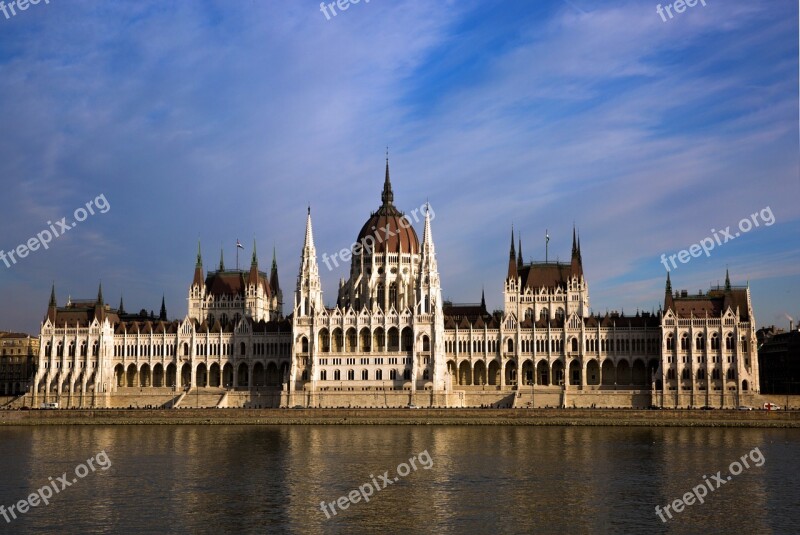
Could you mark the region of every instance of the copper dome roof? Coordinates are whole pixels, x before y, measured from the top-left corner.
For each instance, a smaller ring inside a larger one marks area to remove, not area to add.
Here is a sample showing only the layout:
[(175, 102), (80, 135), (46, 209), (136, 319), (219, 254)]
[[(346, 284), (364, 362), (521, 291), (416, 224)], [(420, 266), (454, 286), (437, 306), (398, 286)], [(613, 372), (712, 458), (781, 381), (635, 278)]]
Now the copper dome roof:
[(371, 216), (364, 225), (358, 235), (357, 243), (366, 249), (372, 248), (373, 252), (380, 253), (390, 252), (419, 253), (419, 240), (410, 220), (393, 205), (393, 194), (389, 174), (389, 167), (387, 158), (385, 180), (382, 195), (382, 206), (375, 212)]

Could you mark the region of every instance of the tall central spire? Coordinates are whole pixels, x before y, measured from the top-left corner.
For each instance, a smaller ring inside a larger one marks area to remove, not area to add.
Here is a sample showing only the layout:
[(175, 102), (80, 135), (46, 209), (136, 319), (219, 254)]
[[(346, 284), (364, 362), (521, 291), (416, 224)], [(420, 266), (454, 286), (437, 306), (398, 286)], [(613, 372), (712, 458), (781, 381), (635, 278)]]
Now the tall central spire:
[(381, 197), (382, 202), (384, 207), (393, 206), (393, 193), (390, 178), (389, 166), (388, 151), (388, 146), (387, 148), (386, 163), (385, 176), (385, 180)]

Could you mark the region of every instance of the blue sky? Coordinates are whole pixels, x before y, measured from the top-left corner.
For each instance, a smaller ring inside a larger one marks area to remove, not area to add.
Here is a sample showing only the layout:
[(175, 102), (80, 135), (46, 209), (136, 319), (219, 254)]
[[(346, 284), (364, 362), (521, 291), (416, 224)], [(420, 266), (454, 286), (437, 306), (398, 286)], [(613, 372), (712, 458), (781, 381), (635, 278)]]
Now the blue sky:
[[(787, 324), (784, 314), (800, 315), (800, 182), (798, 126), (798, 6), (791, 0), (708, 0), (664, 23), (652, 1), (363, 1), (327, 21), (315, 1), (240, 1), (112, 2), (51, 0), (0, 20), (0, 178), (2, 190), (0, 249), (11, 250), (102, 193), (111, 205), (10, 267), (0, 263), (0, 329), (37, 332), (54, 280), (58, 299), (94, 297), (101, 279), (106, 300), (115, 305), (123, 293), (127, 310), (157, 309), (164, 293), (170, 317), (183, 317), (199, 237), (206, 268), (214, 267), (224, 246), (227, 266), (235, 265), (235, 239), (246, 245), (240, 261), (246, 265), (255, 237), (262, 268), (267, 269), (275, 245), (286, 303), (292, 303), (307, 207), (311, 205), (318, 254), (330, 254), (351, 244), (365, 220), (380, 202), (385, 146), (389, 146), (396, 205), (407, 212), (429, 200), (435, 211), (433, 231), (445, 297), (460, 302), (475, 302), (484, 286), (490, 308), (501, 307), (511, 225), (521, 233), (525, 260), (543, 259), (545, 229), (550, 230), (550, 258), (569, 259), (573, 221), (580, 231), (593, 311), (653, 309), (662, 303), (666, 272), (661, 260), (768, 206), (776, 223), (759, 227), (672, 271), (673, 286), (695, 292), (723, 281), (727, 266), (734, 284), (750, 284), (758, 324)], [(338, 278), (348, 275), (344, 266), (330, 272), (321, 264), (326, 303), (334, 303)]]

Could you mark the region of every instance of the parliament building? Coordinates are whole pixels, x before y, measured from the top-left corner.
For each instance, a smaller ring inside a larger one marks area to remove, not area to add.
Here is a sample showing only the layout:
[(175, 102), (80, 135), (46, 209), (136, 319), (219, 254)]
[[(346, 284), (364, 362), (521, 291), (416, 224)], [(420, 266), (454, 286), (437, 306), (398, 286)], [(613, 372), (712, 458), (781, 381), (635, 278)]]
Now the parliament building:
[(54, 287), (40, 331), (38, 359), (29, 395), (32, 404), (58, 403), (60, 407), (539, 407), (734, 407), (748, 402), (760, 390), (755, 325), (749, 287), (733, 286), (726, 272), (725, 284), (695, 295), (673, 290), (668, 273), (662, 310), (648, 313), (592, 315), (589, 306), (589, 286), (584, 274), (580, 242), (573, 229), (570, 262), (525, 262), (512, 229), (507, 274), (503, 283), (503, 311), (488, 312), (483, 295), (480, 303), (463, 305), (443, 301), (429, 209), (425, 210), (421, 241), (409, 218), (395, 206), (387, 159), (380, 207), (364, 222), (350, 255), (349, 278), (339, 283), (336, 307), (324, 306), (310, 208), (307, 215), (299, 271), (288, 317), (285, 311), (274, 250), (269, 273), (260, 269), (255, 243), (249, 270), (226, 269), (222, 256), (217, 269), (205, 270), (199, 245), (184, 318), (169, 321), (163, 299), (160, 314), (130, 313), (105, 303), (101, 287), (95, 299), (57, 304)]

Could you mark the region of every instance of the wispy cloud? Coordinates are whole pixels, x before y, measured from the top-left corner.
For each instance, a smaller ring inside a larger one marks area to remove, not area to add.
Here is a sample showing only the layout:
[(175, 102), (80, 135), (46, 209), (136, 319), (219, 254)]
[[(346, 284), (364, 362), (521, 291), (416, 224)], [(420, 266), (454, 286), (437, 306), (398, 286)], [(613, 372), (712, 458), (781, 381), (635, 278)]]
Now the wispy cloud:
[[(302, 240), (305, 205), (312, 204), (318, 250), (331, 252), (349, 244), (379, 200), (384, 145), (390, 145), (396, 200), (402, 208), (416, 207), (428, 197), (436, 208), (434, 231), (445, 294), (456, 300), (474, 301), (485, 283), (490, 306), (499, 306), (511, 223), (522, 232), (526, 257), (543, 257), (543, 228), (551, 231), (551, 256), (568, 256), (573, 221), (579, 226), (595, 309), (649, 307), (664, 289), (660, 253), (684, 248), (716, 228), (770, 204), (779, 220), (759, 237), (680, 273), (692, 282), (724, 270), (724, 262), (740, 262), (733, 273), (750, 273), (755, 294), (760, 280), (790, 276), (800, 256), (791, 228), (798, 218), (796, 6), (787, 0), (765, 6), (742, 0), (711, 4), (664, 25), (649, 2), (623, 1), (599, 4), (568, 0), (531, 3), (427, 2), (374, 2), (326, 21), (315, 3), (60, 3), (5, 24), (0, 39), (0, 120), (9, 135), (0, 146), (0, 174), (11, 202), (1, 215), (5, 249), (100, 191), (106, 193), (114, 209), (19, 269), (0, 272), (0, 291), (8, 292), (19, 306), (0, 309), (0, 327), (36, 330), (53, 279), (62, 293), (92, 296), (101, 277), (108, 297), (124, 291), (131, 308), (156, 308), (165, 290), (171, 314), (182, 315), (198, 236), (208, 265), (215, 265), (221, 243), (232, 258), (234, 238), (257, 238), (262, 257), (276, 244), (285, 296), (290, 294)], [(332, 302), (342, 270), (325, 278), (326, 302)], [(763, 306), (776, 310), (790, 306), (778, 296)]]

